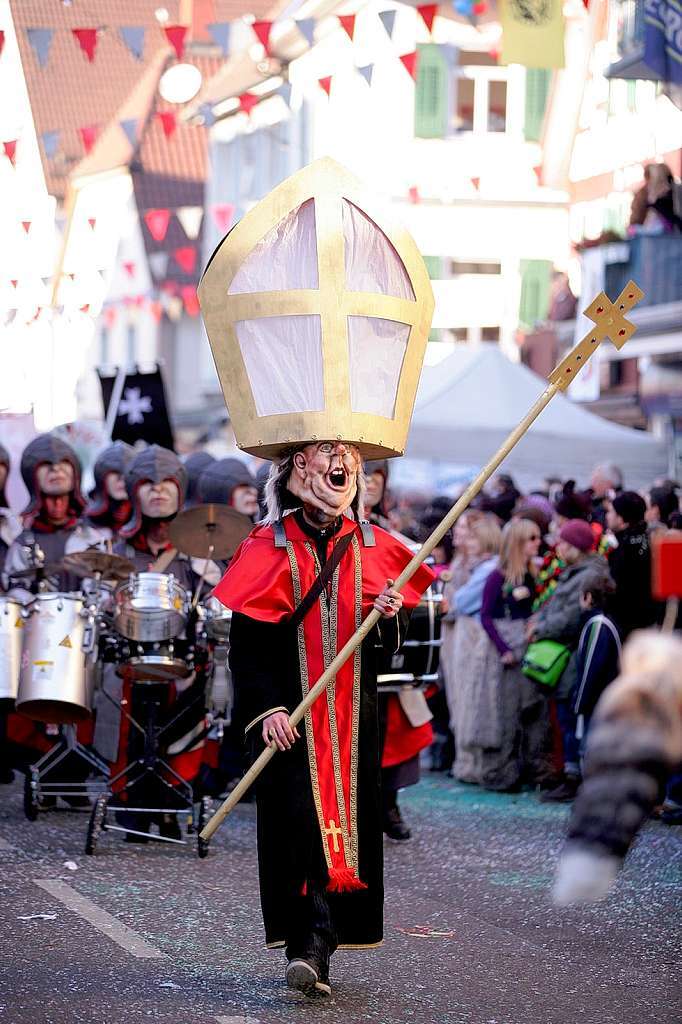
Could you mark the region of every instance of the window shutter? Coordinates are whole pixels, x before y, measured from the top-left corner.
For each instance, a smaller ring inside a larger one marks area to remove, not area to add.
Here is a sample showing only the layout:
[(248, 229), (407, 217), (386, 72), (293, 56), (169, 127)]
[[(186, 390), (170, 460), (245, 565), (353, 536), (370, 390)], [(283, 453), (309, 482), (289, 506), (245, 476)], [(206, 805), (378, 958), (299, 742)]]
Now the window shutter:
[(552, 265), (550, 261), (540, 260), (522, 260), (520, 266), (522, 278), (521, 296), (519, 311), (519, 322), (521, 326), (531, 329), (535, 326), (536, 322), (545, 320), (549, 311), (550, 288), (550, 280)]
[(524, 132), (524, 136), (527, 141), (540, 141), (551, 79), (551, 71), (547, 69), (535, 68), (528, 68), (526, 72), (526, 86)]
[(438, 44), (425, 44), (417, 46), (419, 53), (415, 94), (415, 136), (423, 138), (443, 138), (447, 131), (448, 107), (448, 64)]
[(438, 280), (442, 278), (442, 267), (443, 261), (440, 256), (422, 256), (431, 280)]

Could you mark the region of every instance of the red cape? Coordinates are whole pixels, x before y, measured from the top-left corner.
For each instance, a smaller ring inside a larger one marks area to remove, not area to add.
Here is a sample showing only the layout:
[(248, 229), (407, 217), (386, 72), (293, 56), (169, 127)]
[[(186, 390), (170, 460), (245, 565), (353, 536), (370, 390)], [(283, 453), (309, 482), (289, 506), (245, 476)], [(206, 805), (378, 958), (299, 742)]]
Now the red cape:
[[(290, 563), (286, 549), (275, 547), (272, 526), (257, 526), (240, 545), (223, 577), (212, 593), (229, 609), (261, 621), (276, 623), (291, 616), (295, 609)], [(345, 517), (337, 537), (357, 530), (361, 548), (363, 588), (362, 601), (363, 619), (371, 610), (375, 599), (383, 589), (387, 579), (395, 580), (412, 558), (411, 550), (380, 527), (373, 526), (376, 542), (376, 547), (363, 547), (358, 524)], [(407, 609), (413, 608), (436, 577), (428, 566), (422, 565), (403, 589), (404, 604)], [(288, 541), (303, 545), (310, 542), (310, 538), (300, 527), (292, 514), (283, 520)]]

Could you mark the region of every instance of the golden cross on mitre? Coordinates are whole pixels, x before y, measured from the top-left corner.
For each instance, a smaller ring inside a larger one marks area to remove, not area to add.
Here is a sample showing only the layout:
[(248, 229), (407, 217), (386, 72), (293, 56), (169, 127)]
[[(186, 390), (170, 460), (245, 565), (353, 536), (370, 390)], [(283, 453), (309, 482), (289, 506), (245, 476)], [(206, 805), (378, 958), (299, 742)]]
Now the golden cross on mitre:
[(330, 158), (320, 159), (287, 179), (250, 210), (217, 247), (198, 287), (200, 302), (219, 377), (239, 448), (272, 459), (291, 446), (336, 438), (357, 444), (365, 457), (385, 457), (403, 454), (433, 312), (434, 298), (424, 261), (409, 233), (392, 222), (349, 172)]

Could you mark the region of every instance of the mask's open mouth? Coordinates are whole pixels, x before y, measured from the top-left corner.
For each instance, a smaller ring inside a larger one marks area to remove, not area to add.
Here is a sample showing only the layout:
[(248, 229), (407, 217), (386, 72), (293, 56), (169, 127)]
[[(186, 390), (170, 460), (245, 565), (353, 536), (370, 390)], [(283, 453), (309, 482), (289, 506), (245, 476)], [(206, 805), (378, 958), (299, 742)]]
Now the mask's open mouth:
[(348, 476), (344, 468), (340, 467), (332, 468), (327, 475), (327, 481), (333, 489), (342, 490), (346, 489), (348, 480)]

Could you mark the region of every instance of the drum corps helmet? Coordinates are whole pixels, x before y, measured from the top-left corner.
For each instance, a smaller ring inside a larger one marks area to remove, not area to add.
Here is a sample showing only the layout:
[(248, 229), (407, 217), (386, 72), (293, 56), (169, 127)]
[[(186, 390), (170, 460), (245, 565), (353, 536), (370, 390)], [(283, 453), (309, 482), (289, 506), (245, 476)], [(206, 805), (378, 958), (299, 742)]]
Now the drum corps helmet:
[(188, 477), (186, 468), (175, 453), (158, 445), (151, 445), (137, 454), (129, 464), (126, 473), (126, 486), (132, 506), (132, 518), (118, 533), (124, 539), (133, 538), (140, 530), (142, 525), (142, 515), (139, 497), (139, 487), (146, 482), (159, 483), (164, 480), (171, 479), (176, 483), (179, 494), (178, 508), (182, 507), (185, 498)]
[(209, 466), (217, 460), (206, 451), (200, 450), (191, 453), (183, 458), (183, 464), (187, 472), (188, 478), (185, 506), (189, 507), (196, 504), (201, 500), (197, 496), (197, 490), (200, 477)]
[(197, 496), (200, 503), (209, 503), (230, 504), (233, 492), (239, 486), (257, 487), (257, 481), (248, 466), (242, 461), (236, 458), (229, 457), (214, 462), (203, 471), (199, 479), (197, 490)]
[(80, 516), (85, 508), (86, 502), (81, 492), (81, 465), (74, 449), (64, 439), (49, 433), (39, 435), (31, 441), (23, 451), (20, 466), (21, 474), (30, 496), (30, 500), (23, 512), (23, 517), (35, 517), (41, 509), (42, 497), (37, 484), (37, 469), (44, 464), (54, 464), (65, 461), (71, 464), (74, 472), (74, 488), (72, 492), (71, 509), (75, 515)]
[(106, 487), (106, 477), (108, 473), (113, 472), (120, 473), (125, 477), (127, 469), (135, 454), (134, 449), (123, 441), (117, 441), (101, 451), (96, 460), (93, 469), (95, 484), (91, 497), (91, 501), (86, 510), (88, 516), (92, 519), (98, 519), (104, 516), (109, 512), (111, 500)]

